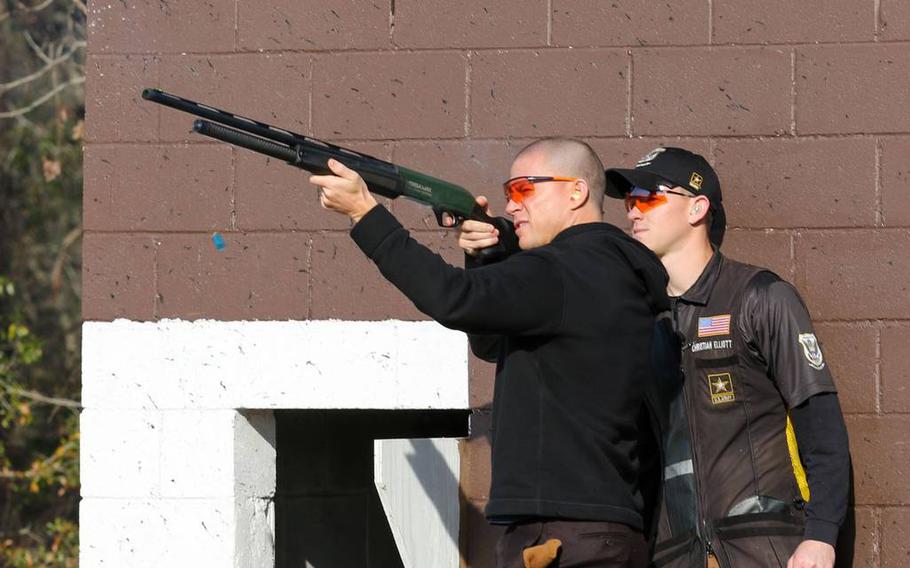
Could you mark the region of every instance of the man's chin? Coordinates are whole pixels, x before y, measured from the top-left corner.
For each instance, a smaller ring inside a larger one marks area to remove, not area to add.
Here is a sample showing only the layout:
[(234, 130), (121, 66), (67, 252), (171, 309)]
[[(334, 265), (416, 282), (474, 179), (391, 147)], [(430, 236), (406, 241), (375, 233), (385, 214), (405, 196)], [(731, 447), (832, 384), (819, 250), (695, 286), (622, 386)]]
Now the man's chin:
[(519, 249), (524, 250), (528, 250), (536, 247), (541, 245), (535, 241), (528, 235), (524, 236), (519, 236), (518, 243)]
[(633, 238), (645, 246), (650, 250), (656, 254), (659, 254), (655, 248), (654, 243), (649, 240), (646, 232), (641, 232), (637, 234), (633, 234)]

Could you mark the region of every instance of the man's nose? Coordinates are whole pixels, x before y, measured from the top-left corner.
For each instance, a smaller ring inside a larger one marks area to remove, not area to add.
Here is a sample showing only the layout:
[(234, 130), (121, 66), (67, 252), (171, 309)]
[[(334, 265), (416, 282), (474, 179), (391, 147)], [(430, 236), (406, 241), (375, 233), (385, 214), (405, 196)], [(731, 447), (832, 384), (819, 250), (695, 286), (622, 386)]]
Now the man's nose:
[(635, 205), (628, 210), (626, 215), (627, 219), (631, 221), (635, 221), (642, 218), (642, 214)]
[(505, 212), (511, 216), (514, 216), (516, 212), (521, 209), (521, 205), (513, 200), (509, 199), (506, 205)]

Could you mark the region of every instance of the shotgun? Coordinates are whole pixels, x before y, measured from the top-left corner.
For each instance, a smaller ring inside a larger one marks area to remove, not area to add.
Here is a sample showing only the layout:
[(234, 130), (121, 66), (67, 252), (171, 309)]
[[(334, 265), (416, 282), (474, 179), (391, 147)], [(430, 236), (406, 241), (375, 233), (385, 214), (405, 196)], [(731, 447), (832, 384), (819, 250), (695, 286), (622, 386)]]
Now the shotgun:
[(331, 157), (357, 172), (363, 178), (371, 192), (391, 199), (405, 197), (431, 207), (440, 226), (444, 226), (443, 215), (448, 214), (453, 218), (455, 227), (467, 219), (489, 223), (499, 230), (499, 243), (479, 252), (485, 261), (499, 259), (519, 250), (517, 237), (511, 222), (503, 217), (491, 217), (477, 204), (473, 195), (461, 186), (346, 148), (237, 115), (156, 89), (145, 88), (142, 92), (143, 99), (201, 117), (193, 122), (193, 131), (218, 140), (278, 159), (317, 175), (333, 174), (326, 165)]

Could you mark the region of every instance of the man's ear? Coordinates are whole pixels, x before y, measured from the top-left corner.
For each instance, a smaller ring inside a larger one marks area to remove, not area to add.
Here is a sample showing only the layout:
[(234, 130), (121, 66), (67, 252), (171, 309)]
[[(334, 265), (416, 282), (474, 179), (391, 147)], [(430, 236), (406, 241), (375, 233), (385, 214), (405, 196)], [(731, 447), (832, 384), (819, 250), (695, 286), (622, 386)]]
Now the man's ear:
[(574, 183), (570, 196), (572, 210), (576, 210), (587, 204), (590, 196), (589, 189), (587, 183), (584, 179), (577, 179)]
[(707, 217), (710, 207), (710, 202), (707, 197), (703, 196), (697, 196), (692, 199), (690, 203), (689, 216), (689, 223), (694, 226)]

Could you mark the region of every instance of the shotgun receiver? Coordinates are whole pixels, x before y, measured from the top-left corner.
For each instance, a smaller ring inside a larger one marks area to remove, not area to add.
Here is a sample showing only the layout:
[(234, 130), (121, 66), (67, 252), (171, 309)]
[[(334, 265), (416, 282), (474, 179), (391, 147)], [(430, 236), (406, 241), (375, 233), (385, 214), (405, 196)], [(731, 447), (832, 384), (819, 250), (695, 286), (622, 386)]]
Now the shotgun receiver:
[(443, 214), (451, 214), (456, 226), (466, 219), (476, 220), (491, 224), (499, 230), (499, 244), (479, 251), (486, 261), (505, 256), (519, 250), (517, 238), (511, 222), (503, 217), (491, 217), (477, 204), (473, 195), (461, 186), (349, 149), (289, 131), (176, 96), (160, 90), (147, 88), (141, 92), (144, 99), (201, 117), (193, 122), (193, 131), (215, 139), (284, 161), (289, 164), (318, 175), (332, 174), (326, 164), (331, 157), (357, 172), (363, 178), (371, 192), (390, 198), (406, 197), (433, 208), (438, 224), (443, 227)]

